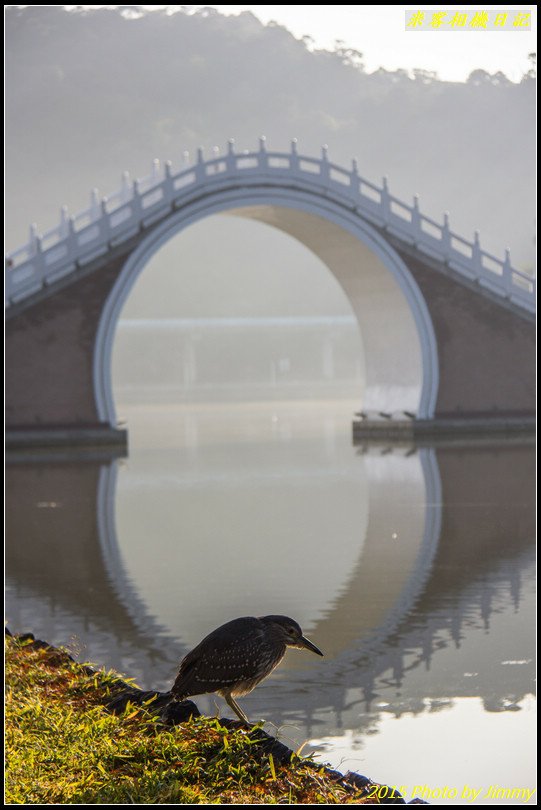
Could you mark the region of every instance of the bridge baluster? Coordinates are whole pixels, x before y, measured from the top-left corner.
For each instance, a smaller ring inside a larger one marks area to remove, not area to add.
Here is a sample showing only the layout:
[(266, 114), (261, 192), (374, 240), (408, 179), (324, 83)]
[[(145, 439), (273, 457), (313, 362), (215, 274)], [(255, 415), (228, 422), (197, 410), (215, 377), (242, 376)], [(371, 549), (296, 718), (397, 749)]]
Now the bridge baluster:
[(290, 168), (296, 172), (299, 170), (299, 161), (297, 149), (297, 140), (295, 137), (291, 142)]
[(212, 161), (214, 161), (214, 164), (211, 168), (210, 166), (205, 169), (207, 175), (216, 174), (219, 172), (219, 166), (217, 162), (220, 154), (220, 150), (218, 146), (213, 146), (211, 152), (212, 150)]
[(31, 255), (36, 255), (40, 248), (41, 244), (37, 229), (37, 225), (34, 223), (32, 223), (29, 228), (29, 251)]
[(90, 211), (90, 215), (91, 221), (96, 221), (100, 218), (101, 212), (100, 202), (98, 189), (94, 188), (91, 192), (90, 199), (91, 197)]
[(142, 217), (142, 205), (139, 187), (139, 182), (136, 178), (133, 182), (132, 191), (132, 200), (131, 204), (132, 210), (132, 218), (136, 219)]
[(445, 212), (443, 225), (441, 233), (441, 242), (443, 251), (445, 256), (448, 257), (450, 252), (451, 245), (451, 241), (449, 220), (449, 216), (448, 212)]
[(60, 222), (58, 229), (59, 241), (64, 241), (66, 245), (66, 260), (70, 262), (72, 255), (74, 262), (76, 259), (76, 252), (77, 246), (75, 238), (74, 218), (69, 216), (67, 206), (61, 206), (60, 215)]
[(197, 161), (195, 169), (196, 180), (204, 181), (205, 177), (205, 171), (203, 151), (203, 147), (198, 147), (197, 152)]
[(482, 263), (480, 241), (480, 236), (479, 231), (476, 230), (474, 234), (474, 242), (472, 248), (472, 260), (475, 271), (480, 275), (482, 274)]
[(45, 265), (43, 256), (41, 236), (38, 233), (36, 224), (34, 223), (30, 225), (29, 234), (29, 243), (30, 253), (32, 257), (32, 261), (34, 268), (34, 274), (36, 278), (40, 280), (41, 284), (45, 286)]
[(352, 167), (350, 175), (350, 186), (352, 193), (356, 198), (360, 196), (360, 179), (358, 169), (358, 162), (356, 158), (352, 158)]
[(258, 164), (260, 168), (264, 169), (268, 169), (268, 160), (266, 152), (266, 138), (264, 135), (259, 137), (259, 141)]
[(321, 156), (320, 175), (322, 179), (326, 182), (328, 182), (330, 178), (330, 172), (328, 160), (328, 146), (323, 144), (321, 152)]
[(123, 203), (127, 202), (131, 199), (133, 190), (132, 185), (130, 181), (130, 176), (128, 171), (124, 171), (122, 174), (121, 183), (121, 191), (120, 198)]
[(420, 237), (421, 231), (421, 216), (419, 208), (419, 195), (415, 193), (413, 200), (413, 207), (411, 213), (411, 224), (415, 234), (416, 240)]
[(232, 138), (228, 140), (227, 146), (226, 165), (228, 172), (235, 171), (236, 167), (236, 157), (234, 149), (235, 142)]
[(61, 238), (66, 238), (69, 234), (69, 219), (67, 206), (61, 206), (60, 217), (59, 234)]
[(514, 283), (513, 276), (513, 272), (511, 262), (510, 253), (510, 249), (506, 247), (505, 254), (505, 258), (502, 267), (503, 276), (503, 280), (507, 290), (510, 295), (517, 292), (517, 288)]
[(172, 202), (174, 195), (174, 189), (172, 171), (172, 165), (171, 161), (167, 160), (164, 164), (164, 179), (163, 183), (164, 197), (164, 201)]
[(382, 187), (380, 199), (381, 213), (384, 223), (388, 223), (390, 218), (390, 195), (388, 187), (388, 180), (387, 176), (384, 176), (382, 182)]
[(160, 183), (161, 177), (160, 160), (156, 157), (152, 162), (152, 167), (151, 171), (149, 187), (152, 187)]
[(108, 241), (111, 229), (110, 223), (109, 214), (107, 210), (107, 199), (103, 198), (100, 202), (100, 223), (99, 221), (100, 236), (103, 241)]
[(70, 216), (67, 222), (67, 232), (66, 236), (67, 248), (67, 260), (75, 262), (77, 259), (77, 243), (75, 231), (75, 226), (74, 217)]

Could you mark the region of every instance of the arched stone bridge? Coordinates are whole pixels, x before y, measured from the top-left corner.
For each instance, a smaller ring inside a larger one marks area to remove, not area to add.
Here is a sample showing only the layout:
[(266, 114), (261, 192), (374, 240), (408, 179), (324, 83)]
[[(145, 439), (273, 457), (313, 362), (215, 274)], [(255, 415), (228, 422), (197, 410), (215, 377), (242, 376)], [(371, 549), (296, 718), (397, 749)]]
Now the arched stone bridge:
[(268, 223), (298, 239), (324, 262), (343, 287), (359, 323), (364, 354), (365, 400), (360, 404), (365, 425), (376, 427), (385, 420), (397, 425), (448, 425), (467, 420), (479, 423), (532, 419), (535, 407), (534, 359), (535, 280), (512, 266), (508, 251), (503, 261), (481, 249), (477, 232), (472, 242), (452, 232), (446, 214), (441, 224), (420, 213), (417, 197), (409, 205), (390, 194), (385, 178), (380, 188), (360, 176), (355, 160), (348, 170), (329, 161), (325, 146), (319, 159), (298, 154), (295, 140), (289, 152), (271, 152), (262, 137), (257, 151), (237, 153), (231, 141), (225, 154), (205, 159), (200, 149), (195, 163), (176, 170), (155, 160), (150, 177), (132, 183), (125, 173), (120, 191), (102, 200), (94, 190), (89, 208), (71, 218), (63, 208), (59, 225), (41, 236), (31, 227), (29, 243), (8, 255), (6, 265), (6, 416), (9, 435), (30, 436), (45, 432), (71, 441), (84, 435), (108, 441), (126, 437), (117, 427), (111, 380), (111, 356), (116, 325), (129, 291), (151, 256), (179, 231), (210, 214), (227, 213)]

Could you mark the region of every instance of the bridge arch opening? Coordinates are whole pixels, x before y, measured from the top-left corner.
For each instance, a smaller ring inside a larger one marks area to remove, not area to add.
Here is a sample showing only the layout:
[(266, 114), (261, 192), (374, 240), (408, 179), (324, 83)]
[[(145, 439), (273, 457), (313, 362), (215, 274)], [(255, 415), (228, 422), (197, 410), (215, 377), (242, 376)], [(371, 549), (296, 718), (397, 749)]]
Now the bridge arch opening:
[(430, 418), (434, 413), (438, 379), (436, 343), (428, 310), (415, 282), (400, 257), (380, 234), (360, 217), (329, 200), (296, 189), (250, 188), (220, 190), (186, 205), (150, 231), (128, 258), (111, 292), (103, 311), (97, 336), (94, 360), (94, 372), (97, 406), (101, 419), (114, 426), (117, 422), (112, 384), (112, 356), (115, 331), (124, 304), (137, 278), (154, 254), (174, 236), (188, 226), (213, 214), (224, 213), (266, 223), (295, 238), (316, 255), (330, 270), (341, 286), (349, 300), (361, 334), (365, 390), (360, 407), (367, 412), (386, 413), (411, 412), (419, 418)]
[(301, 401), (333, 401), (332, 411), (341, 420), (349, 418), (362, 399), (364, 374), (362, 345), (359, 328), (348, 298), (326, 266), (299, 241), (268, 224), (227, 214), (200, 219), (171, 238), (152, 256), (134, 284), (122, 310), (114, 342), (112, 363), (113, 395), (122, 421), (131, 410), (130, 429), (136, 428), (132, 407), (148, 401), (151, 387), (153, 400), (162, 404), (198, 401), (296, 401), (295, 410), (301, 408)]

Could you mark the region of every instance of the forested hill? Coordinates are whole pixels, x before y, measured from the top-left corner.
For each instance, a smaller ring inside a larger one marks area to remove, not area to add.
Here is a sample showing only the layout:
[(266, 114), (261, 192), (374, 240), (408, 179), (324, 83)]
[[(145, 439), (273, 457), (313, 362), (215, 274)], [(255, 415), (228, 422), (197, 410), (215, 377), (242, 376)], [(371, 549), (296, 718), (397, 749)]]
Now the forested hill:
[(122, 169), (139, 176), (147, 174), (154, 156), (179, 162), (184, 151), (224, 144), (233, 136), (240, 148), (256, 148), (258, 135), (265, 134), (270, 148), (287, 149), (292, 136), (298, 138), (300, 152), (316, 154), (325, 142), (332, 160), (348, 165), (357, 156), (361, 174), (375, 182), (388, 174), (391, 192), (406, 199), (419, 192), (423, 212), (438, 218), (448, 209), (452, 228), (470, 237), (474, 228), (480, 229), (483, 246), (500, 254), (509, 243), (515, 263), (531, 267), (533, 253), (535, 80), (529, 74), (517, 85), (501, 74), (491, 76), (481, 70), (474, 72), (467, 83), (442, 82), (426, 70), (364, 73), (361, 54), (338, 44), (334, 52), (310, 50), (309, 41), (297, 40), (283, 27), (273, 24), (263, 26), (250, 12), (228, 18), (211, 9), (169, 15), (158, 10), (126, 19), (126, 11), (137, 7), (90, 9), (69, 12), (57, 5), (6, 9), (6, 100), (7, 242), (10, 249), (25, 241), (29, 221), (36, 221), (42, 230), (56, 224), (60, 204), (67, 203), (73, 211), (86, 207), (88, 190), (96, 185), (104, 195), (118, 188)]

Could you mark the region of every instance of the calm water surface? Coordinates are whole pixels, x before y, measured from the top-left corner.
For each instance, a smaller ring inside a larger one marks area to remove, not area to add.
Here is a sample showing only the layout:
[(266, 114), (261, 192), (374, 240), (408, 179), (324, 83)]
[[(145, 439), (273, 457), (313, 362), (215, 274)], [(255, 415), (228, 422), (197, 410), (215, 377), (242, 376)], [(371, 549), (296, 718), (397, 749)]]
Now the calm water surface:
[[(237, 615), (291, 614), (326, 655), (322, 659), (292, 649), (277, 672), (241, 702), (250, 719), (266, 718), (268, 730), (296, 749), (304, 742), (320, 759), (344, 770), (351, 769), (433, 801), (462, 804), (477, 791), (476, 804), (491, 803), (490, 790), (534, 788), (534, 451), (529, 445), (431, 447), (352, 446), (350, 425), (355, 402), (299, 400), (265, 403), (186, 403), (178, 405), (124, 405), (121, 410), (130, 428), (130, 452), (125, 460), (9, 457), (7, 472), (7, 618), (11, 631), (30, 631), (52, 643), (68, 645), (80, 658), (133, 676), (142, 688), (169, 688), (181, 657), (210, 630)], [(202, 712), (230, 712), (221, 698), (196, 698)]]

